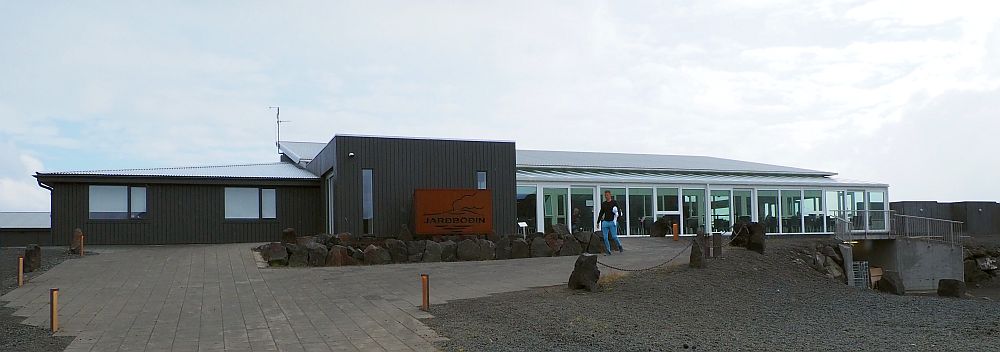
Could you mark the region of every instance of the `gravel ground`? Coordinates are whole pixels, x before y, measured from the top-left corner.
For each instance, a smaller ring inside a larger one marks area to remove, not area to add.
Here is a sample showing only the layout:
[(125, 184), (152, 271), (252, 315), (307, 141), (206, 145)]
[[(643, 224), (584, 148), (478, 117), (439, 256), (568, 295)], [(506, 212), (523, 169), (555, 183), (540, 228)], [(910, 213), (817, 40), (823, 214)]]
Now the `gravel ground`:
[[(0, 302), (0, 351), (8, 352), (23, 351), (63, 351), (74, 339), (70, 336), (52, 336), (47, 329), (21, 324), (23, 318), (10, 315), (17, 309), (2, 307), (7, 302)], [(0, 248), (0, 295), (5, 294), (16, 288), (17, 257), (23, 254), (24, 248)], [(68, 259), (78, 257), (67, 253), (66, 248), (56, 247), (42, 247), (42, 270), (26, 274), (26, 280), (38, 275)], [(87, 255), (92, 255), (91, 251), (86, 251)]]
[(794, 263), (796, 249), (811, 247), (815, 239), (789, 238), (769, 238), (767, 254), (763, 255), (736, 248), (728, 248), (723, 258), (709, 260), (707, 269), (672, 268), (636, 273), (617, 280), (598, 292), (590, 293), (555, 287), (508, 293), (432, 306), (431, 312), (435, 317), (423, 321), (448, 339), (437, 346), (448, 351), (586, 351), (607, 350), (652, 351), (693, 349), (715, 351), (748, 350), (825, 351), (863, 350), (885, 351), (996, 350), (1000, 343), (1000, 302), (977, 299), (946, 299), (934, 297), (894, 296), (853, 288), (837, 283), (806, 266)]

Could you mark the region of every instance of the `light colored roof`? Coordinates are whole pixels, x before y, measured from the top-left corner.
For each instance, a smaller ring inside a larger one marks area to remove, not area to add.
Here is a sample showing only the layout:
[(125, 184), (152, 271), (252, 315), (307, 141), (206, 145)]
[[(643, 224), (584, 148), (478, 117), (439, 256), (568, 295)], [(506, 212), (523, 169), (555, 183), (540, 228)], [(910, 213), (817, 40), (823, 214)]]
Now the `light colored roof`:
[(704, 156), (636, 154), (584, 152), (526, 150), (517, 150), (516, 162), (518, 167), (563, 168), (578, 169), (603, 169), (648, 170), (683, 172), (724, 173), (769, 174), (810, 175), (831, 176), (837, 173), (758, 163)]
[(278, 145), (281, 152), (297, 163), (307, 163), (317, 156), (328, 143), (310, 142), (279, 141)]
[(691, 173), (678, 173), (658, 171), (609, 170), (605, 171), (593, 170), (534, 169), (520, 169), (516, 171), (516, 182), (550, 182), (571, 183), (575, 182), (588, 183), (619, 184), (625, 183), (634, 184), (691, 184), (702, 185), (706, 184), (715, 185), (757, 185), (781, 187), (872, 187), (883, 188), (889, 186), (885, 184), (844, 179), (825, 176), (786, 175), (754, 175)]
[(231, 165), (151, 168), (135, 169), (101, 170), (53, 172), (38, 174), (48, 176), (141, 176), (164, 177), (200, 177), (223, 178), (255, 178), (278, 179), (317, 179), (318, 177), (310, 172), (300, 168), (293, 164), (284, 162), (273, 162), (271, 163), (241, 164)]
[(50, 212), (0, 212), (0, 228), (34, 229), (36, 228), (41, 229), (50, 228)]

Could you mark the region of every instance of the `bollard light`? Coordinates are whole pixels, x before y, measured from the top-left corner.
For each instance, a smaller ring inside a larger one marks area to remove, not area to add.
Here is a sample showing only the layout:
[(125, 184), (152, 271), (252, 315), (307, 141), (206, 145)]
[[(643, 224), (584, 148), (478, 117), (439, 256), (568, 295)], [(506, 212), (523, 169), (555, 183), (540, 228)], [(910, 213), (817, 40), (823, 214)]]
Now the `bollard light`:
[(422, 305), (421, 309), (424, 311), (429, 311), (429, 274), (421, 274), (422, 290)]
[(23, 255), (18, 257), (17, 272), (17, 283), (18, 287), (22, 287), (24, 283), (24, 259)]
[(50, 327), (53, 334), (59, 330), (58, 313), (58, 300), (59, 288), (50, 288)]

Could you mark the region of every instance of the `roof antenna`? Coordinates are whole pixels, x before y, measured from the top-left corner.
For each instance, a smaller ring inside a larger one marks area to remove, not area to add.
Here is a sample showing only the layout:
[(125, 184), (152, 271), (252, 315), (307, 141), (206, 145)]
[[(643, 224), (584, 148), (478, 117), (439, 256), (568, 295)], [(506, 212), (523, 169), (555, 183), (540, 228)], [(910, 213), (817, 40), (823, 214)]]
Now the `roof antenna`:
[(290, 122), (292, 121), (284, 120), (280, 120), (280, 107), (278, 106), (269, 106), (268, 109), (275, 109), (276, 111), (276, 127), (277, 125), (276, 134), (276, 146), (279, 154), (281, 153), (280, 150), (280, 127), (281, 123), (286, 122)]

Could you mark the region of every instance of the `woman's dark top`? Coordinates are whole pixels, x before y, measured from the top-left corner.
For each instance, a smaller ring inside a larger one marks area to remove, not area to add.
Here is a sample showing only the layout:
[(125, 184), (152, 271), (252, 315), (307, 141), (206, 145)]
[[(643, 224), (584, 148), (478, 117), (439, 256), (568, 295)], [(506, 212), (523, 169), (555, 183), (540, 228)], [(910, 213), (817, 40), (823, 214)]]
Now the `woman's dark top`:
[(598, 216), (599, 220), (604, 221), (615, 221), (615, 215), (613, 209), (614, 207), (618, 207), (619, 213), (621, 212), (621, 208), (616, 201), (617, 200), (612, 199), (611, 201), (605, 201), (601, 203), (601, 208), (600, 212)]

